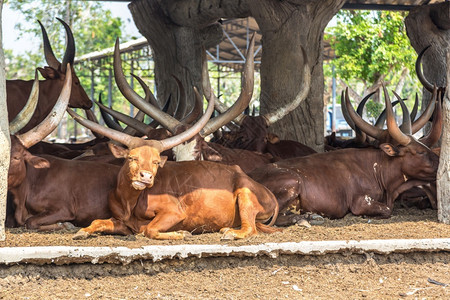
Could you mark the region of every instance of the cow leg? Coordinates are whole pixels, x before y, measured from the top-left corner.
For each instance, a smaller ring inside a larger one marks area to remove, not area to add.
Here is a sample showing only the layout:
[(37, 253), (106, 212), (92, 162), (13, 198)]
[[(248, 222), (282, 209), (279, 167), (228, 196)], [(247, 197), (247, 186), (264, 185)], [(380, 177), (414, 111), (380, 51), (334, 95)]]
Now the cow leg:
[(113, 218), (109, 218), (111, 219), (95, 220), (93, 221), (90, 226), (81, 229), (71, 238), (76, 239), (86, 239), (91, 235), (95, 233), (114, 234), (126, 235), (130, 235), (134, 233), (121, 221)]
[(247, 237), (253, 235), (257, 234), (256, 223), (256, 216), (260, 212), (256, 207), (255, 203), (258, 203), (255, 195), (251, 191), (246, 188), (236, 190), (235, 195), (237, 201), (240, 219), (241, 221), (241, 230), (232, 229), (227, 227), (221, 229), (220, 232), (223, 233), (221, 240), (227, 240), (242, 239)]
[(151, 239), (164, 240), (181, 240), (191, 235), (190, 232), (184, 231), (170, 232), (166, 232), (181, 222), (185, 219), (185, 215), (181, 212), (172, 212), (162, 212), (158, 213), (148, 225), (142, 228), (142, 230), (145, 236)]
[(351, 205), (350, 210), (354, 215), (361, 216), (370, 216), (382, 218), (389, 218), (392, 213), (392, 209), (385, 204), (372, 199), (366, 195), (365, 196), (361, 196), (354, 199)]
[(38, 214), (31, 217), (26, 220), (25, 225), (27, 229), (36, 229), (42, 231), (47, 231), (65, 229), (67, 228), (60, 222), (70, 221), (74, 219), (74, 215), (66, 209), (62, 209), (55, 211), (47, 211), (43, 213)]

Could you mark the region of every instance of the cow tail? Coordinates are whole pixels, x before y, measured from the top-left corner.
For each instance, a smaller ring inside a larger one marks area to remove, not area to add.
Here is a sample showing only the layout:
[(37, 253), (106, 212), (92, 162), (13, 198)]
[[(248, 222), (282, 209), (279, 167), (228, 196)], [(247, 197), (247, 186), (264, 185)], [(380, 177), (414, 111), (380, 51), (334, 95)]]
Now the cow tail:
[(256, 226), (257, 230), (264, 233), (269, 233), (280, 232), (283, 230), (280, 228), (273, 227), (274, 223), (275, 224), (279, 211), (279, 207), (278, 202), (276, 202), (276, 206), (274, 212), (274, 213), (269, 224), (268, 225), (258, 222), (256, 222)]

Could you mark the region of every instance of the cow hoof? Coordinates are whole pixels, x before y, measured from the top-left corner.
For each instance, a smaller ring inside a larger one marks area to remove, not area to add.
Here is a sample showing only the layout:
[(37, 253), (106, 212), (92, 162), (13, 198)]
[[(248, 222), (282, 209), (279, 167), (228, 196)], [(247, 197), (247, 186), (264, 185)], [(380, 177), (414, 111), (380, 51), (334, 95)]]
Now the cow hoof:
[(63, 228), (67, 230), (71, 230), (76, 229), (76, 225), (75, 227), (72, 223), (68, 222), (65, 222), (61, 224)]
[(188, 231), (185, 231), (181, 230), (176, 232), (179, 233), (182, 235), (183, 240), (189, 240), (193, 238), (192, 234)]
[(87, 239), (90, 235), (89, 233), (82, 230), (80, 230), (71, 238), (74, 240), (82, 240)]
[(223, 241), (230, 241), (235, 240), (235, 234), (229, 229), (231, 228), (227, 228), (223, 229), (219, 232), (223, 233), (223, 234), (220, 240)]
[(312, 225), (321, 225), (325, 222), (325, 218), (317, 214), (311, 214), (313, 215), (309, 216), (309, 223)]
[(297, 225), (302, 226), (308, 228), (312, 227), (311, 226), (311, 225), (307, 220), (303, 219), (299, 219), (296, 223)]

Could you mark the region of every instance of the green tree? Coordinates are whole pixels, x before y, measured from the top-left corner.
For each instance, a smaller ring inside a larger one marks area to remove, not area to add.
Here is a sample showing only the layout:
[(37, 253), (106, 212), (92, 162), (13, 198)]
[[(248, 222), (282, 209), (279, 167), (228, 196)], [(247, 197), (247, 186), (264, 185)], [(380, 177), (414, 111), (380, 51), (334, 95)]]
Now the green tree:
[[(332, 63), (335, 67), (336, 75), (342, 89), (349, 86), (351, 98), (359, 102), (362, 95), (378, 89), (382, 82), (386, 84), (389, 90), (394, 90), (401, 95), (412, 99), (414, 93), (419, 91), (417, 79), (409, 74), (415, 74), (414, 65), (417, 56), (408, 39), (403, 21), (406, 14), (405, 12), (379, 11), (357, 11), (341, 10), (336, 17), (337, 21), (335, 26), (327, 28), (327, 38), (335, 52), (336, 56)], [(372, 114), (377, 113), (372, 110)]]
[[(112, 16), (110, 11), (103, 8), (103, 3), (91, 1), (63, 0), (15, 0), (8, 2), (10, 8), (22, 14), (28, 22), (15, 24), (15, 28), (20, 32), (16, 39), (24, 39), (26, 34), (30, 34), (42, 40), (42, 34), (37, 19), (43, 24), (47, 31), (52, 48), (57, 58), (62, 61), (65, 49), (65, 30), (56, 17), (64, 20), (72, 29), (76, 45), (76, 57), (113, 46), (117, 37), (124, 41), (130, 37), (123, 37), (121, 29), (122, 20)], [(17, 55), (10, 49), (5, 49), (7, 79), (31, 79), (34, 75), (35, 68), (46, 66), (42, 41), (38, 49), (29, 49), (23, 54)], [(90, 95), (91, 77), (91, 70), (82, 64), (76, 64), (74, 67), (83, 87)], [(97, 71), (94, 78), (95, 84), (95, 98), (103, 91), (103, 97), (107, 98), (108, 73)], [(127, 106), (124, 99), (118, 96), (116, 89), (112, 98), (117, 100), (114, 106), (119, 109)], [(108, 61), (103, 69), (110, 67)], [(69, 129), (74, 125), (68, 124)]]

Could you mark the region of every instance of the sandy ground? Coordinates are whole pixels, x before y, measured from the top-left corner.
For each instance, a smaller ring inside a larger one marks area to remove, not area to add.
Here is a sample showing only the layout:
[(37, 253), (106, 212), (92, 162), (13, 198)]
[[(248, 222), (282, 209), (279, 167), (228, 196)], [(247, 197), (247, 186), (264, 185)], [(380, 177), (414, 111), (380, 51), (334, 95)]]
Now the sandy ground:
[[(26, 265), (0, 266), (0, 299), (238, 299), (346, 299), (450, 299), (450, 252), (431, 253), (376, 255), (371, 253), (348, 255), (337, 254), (322, 256), (283, 255), (277, 258), (260, 257), (254, 258), (194, 258), (158, 262), (140, 261), (125, 265), (113, 265), (109, 264), (95, 265), (87, 264), (64, 266), (48, 265), (44, 266)], [(308, 228), (296, 225), (285, 228), (281, 233), (261, 234), (242, 241), (221, 242), (219, 233), (196, 235), (185, 241), (153, 241), (141, 236), (98, 236), (85, 240), (71, 240), (77, 229), (60, 232), (42, 233), (29, 231), (22, 228), (8, 229), (6, 242), (0, 242), (0, 247), (61, 245), (82, 246), (115, 246), (136, 247), (153, 244), (222, 244), (235, 245), (312, 240), (347, 240), (413, 238), (450, 238), (450, 225), (437, 223), (436, 210), (396, 209), (392, 218), (385, 220), (366, 219), (349, 215), (340, 220), (326, 220), (323, 224)]]

